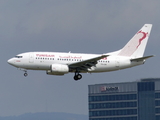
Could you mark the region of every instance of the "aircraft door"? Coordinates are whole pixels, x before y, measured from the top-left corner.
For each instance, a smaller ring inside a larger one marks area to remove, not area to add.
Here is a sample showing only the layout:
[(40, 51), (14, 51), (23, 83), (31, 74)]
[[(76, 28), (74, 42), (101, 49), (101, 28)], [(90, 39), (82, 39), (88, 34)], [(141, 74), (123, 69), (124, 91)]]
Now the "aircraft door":
[(120, 59), (121, 58), (117, 57), (116, 58), (115, 64), (116, 68), (119, 68), (120, 66)]
[(34, 55), (35, 54), (31, 53), (29, 55), (29, 63), (34, 63)]

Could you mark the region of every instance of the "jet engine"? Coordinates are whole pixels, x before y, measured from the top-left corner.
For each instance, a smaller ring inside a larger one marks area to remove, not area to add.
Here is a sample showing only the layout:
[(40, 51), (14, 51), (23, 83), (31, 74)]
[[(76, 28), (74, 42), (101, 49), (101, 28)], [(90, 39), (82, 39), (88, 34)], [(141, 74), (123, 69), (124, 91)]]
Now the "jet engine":
[(48, 73), (46, 74), (53, 75), (63, 75), (69, 72), (69, 68), (68, 65), (58, 64), (52, 64), (50, 68), (52, 68), (46, 72)]

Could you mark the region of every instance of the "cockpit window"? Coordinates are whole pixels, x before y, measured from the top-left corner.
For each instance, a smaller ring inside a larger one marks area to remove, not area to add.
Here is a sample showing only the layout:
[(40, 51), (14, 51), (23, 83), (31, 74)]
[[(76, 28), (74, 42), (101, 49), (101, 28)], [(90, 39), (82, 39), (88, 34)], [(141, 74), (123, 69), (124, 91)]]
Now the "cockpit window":
[(15, 58), (22, 58), (24, 56), (15, 56)]

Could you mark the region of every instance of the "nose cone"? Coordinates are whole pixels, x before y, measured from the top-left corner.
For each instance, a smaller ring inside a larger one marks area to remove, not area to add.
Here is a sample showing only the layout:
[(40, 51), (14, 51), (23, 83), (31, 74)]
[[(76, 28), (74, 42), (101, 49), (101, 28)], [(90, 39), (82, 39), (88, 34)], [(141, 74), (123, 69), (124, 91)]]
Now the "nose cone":
[(7, 61), (10, 65), (11, 65), (15, 64), (14, 63), (13, 59), (12, 58)]

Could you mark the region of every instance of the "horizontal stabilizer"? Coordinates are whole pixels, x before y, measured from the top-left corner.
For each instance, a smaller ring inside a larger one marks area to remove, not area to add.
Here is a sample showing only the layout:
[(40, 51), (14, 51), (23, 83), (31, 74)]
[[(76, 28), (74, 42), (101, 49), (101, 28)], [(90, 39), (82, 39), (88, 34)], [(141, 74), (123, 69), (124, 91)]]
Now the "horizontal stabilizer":
[(147, 59), (151, 57), (154, 57), (154, 55), (150, 55), (150, 56), (141, 57), (139, 58), (131, 59), (131, 62), (136, 61), (141, 61)]

